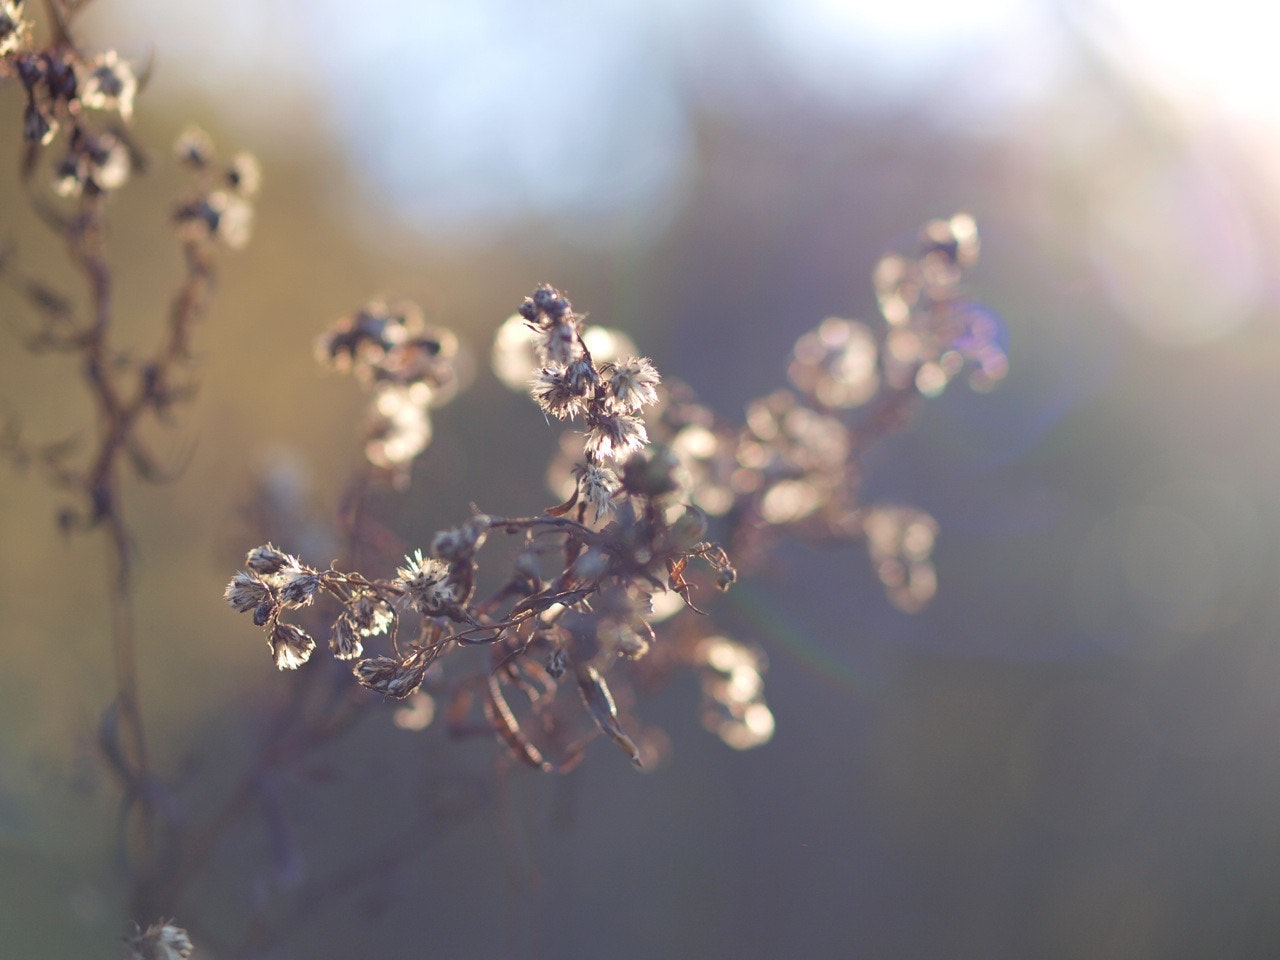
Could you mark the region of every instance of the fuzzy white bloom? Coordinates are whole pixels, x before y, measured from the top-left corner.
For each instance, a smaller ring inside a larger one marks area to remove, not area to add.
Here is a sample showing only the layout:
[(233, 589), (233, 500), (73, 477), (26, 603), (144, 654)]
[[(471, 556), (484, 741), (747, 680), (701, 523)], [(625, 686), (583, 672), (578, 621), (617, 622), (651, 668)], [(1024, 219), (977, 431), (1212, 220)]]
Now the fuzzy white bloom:
[(248, 199), (254, 197), (260, 189), (261, 181), (261, 165), (254, 155), (246, 151), (241, 151), (234, 156), (227, 170), (227, 182), (240, 196)]
[(134, 935), (125, 939), (130, 952), (128, 960), (188, 960), (194, 952), (194, 947), (186, 930), (170, 922), (161, 921)]
[(585, 411), (586, 403), (583, 390), (578, 389), (568, 376), (568, 369), (552, 363), (538, 370), (530, 384), (530, 393), (533, 399), (544, 412), (561, 420), (574, 418)]
[(586, 435), (585, 450), (589, 455), (602, 460), (606, 459), (623, 460), (642, 449), (649, 442), (644, 422), (636, 417), (624, 414), (595, 416), (591, 420), (591, 426)]
[(316, 571), (300, 565), (296, 561), (280, 569), (274, 579), (278, 589), (278, 596), (283, 605), (294, 608), (310, 605), (322, 581), (321, 575)]
[(620, 486), (617, 476), (611, 469), (601, 466), (588, 466), (581, 469), (581, 492), (583, 500), (588, 506), (594, 509), (594, 518), (597, 522), (614, 509), (613, 495)]
[(409, 666), (408, 664), (389, 657), (376, 657), (359, 661), (353, 669), (353, 673), (359, 683), (369, 689), (397, 700), (406, 698), (420, 686), (423, 674), (421, 670)]
[(115, 109), (127, 123), (131, 118), (134, 98), (137, 90), (137, 81), (132, 69), (128, 63), (119, 59), (115, 50), (109, 50), (94, 58), (89, 65), (89, 74), (81, 83), (80, 100), (86, 108), (106, 110)]
[(271, 631), (268, 640), (278, 670), (297, 669), (309, 659), (316, 646), (314, 639), (303, 629), (294, 625), (277, 621)]
[(656, 388), (661, 380), (659, 373), (648, 358), (632, 357), (614, 364), (609, 379), (609, 387), (615, 406), (620, 412), (635, 413), (644, 406), (655, 404), (658, 398)]
[(394, 612), (383, 600), (367, 594), (358, 597), (350, 606), (347, 615), (360, 637), (376, 636), (386, 633), (394, 622)]
[(406, 555), (406, 565), (397, 569), (397, 578), (392, 582), (403, 591), (410, 604), (421, 613), (430, 616), (439, 616), (458, 599), (456, 585), (449, 580), (449, 566), (443, 561), (433, 557), (424, 557), (420, 548), (412, 556)]
[(550, 363), (566, 366), (582, 356), (582, 346), (580, 342), (576, 325), (570, 320), (566, 319), (553, 324), (545, 331), (544, 338), (540, 344), (540, 354)]
[(247, 245), (251, 236), (254, 222), (254, 208), (244, 197), (231, 192), (218, 190), (212, 193), (206, 199), (216, 225), (213, 229), (213, 234), (230, 248), (241, 249)]
[(336, 659), (347, 660), (360, 657), (363, 652), (363, 647), (356, 629), (347, 617), (343, 616), (335, 622), (329, 643), (331, 651)]
[(269, 596), (268, 587), (254, 575), (244, 572), (238, 572), (229, 583), (224, 592), (224, 597), (233, 609), (241, 613), (246, 612), (255, 607)]

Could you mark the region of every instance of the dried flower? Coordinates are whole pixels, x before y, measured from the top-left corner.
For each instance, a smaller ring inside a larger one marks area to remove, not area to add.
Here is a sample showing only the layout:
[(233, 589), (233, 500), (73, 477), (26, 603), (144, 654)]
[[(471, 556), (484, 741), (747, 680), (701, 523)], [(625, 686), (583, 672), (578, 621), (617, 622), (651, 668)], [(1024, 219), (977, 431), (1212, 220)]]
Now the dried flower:
[(457, 586), (450, 580), (448, 563), (433, 557), (424, 557), (420, 548), (411, 556), (405, 555), (406, 565), (397, 569), (397, 579), (392, 583), (401, 590), (415, 609), (428, 616), (438, 616), (448, 614), (458, 601)]
[(489, 517), (482, 515), (476, 515), (459, 527), (438, 532), (432, 539), (430, 551), (433, 555), (448, 561), (468, 560), (483, 544), (491, 522)]
[(137, 81), (132, 69), (127, 62), (120, 60), (115, 50), (109, 50), (97, 56), (87, 65), (88, 75), (80, 85), (80, 100), (84, 106), (91, 109), (116, 110), (127, 123), (131, 119), (134, 98), (137, 88)]
[(315, 648), (315, 641), (307, 632), (298, 626), (276, 620), (269, 633), (268, 642), (278, 670), (296, 669), (308, 660)]
[(211, 236), (233, 249), (241, 249), (247, 245), (252, 233), (254, 218), (254, 207), (240, 195), (225, 191), (216, 191), (207, 196), (203, 213)]
[(658, 401), (657, 388), (661, 378), (649, 358), (633, 357), (610, 365), (608, 384), (616, 409), (624, 413), (635, 413), (645, 406), (654, 404)]
[(306, 606), (312, 603), (315, 594), (322, 582), (322, 576), (316, 571), (298, 564), (296, 562), (292, 565), (281, 568), (277, 574), (277, 596), (284, 606), (294, 608)]
[(354, 659), (360, 657), (363, 652), (363, 647), (358, 630), (347, 616), (341, 616), (334, 624), (329, 644), (332, 654), (338, 659)]
[(598, 522), (606, 515), (613, 510), (615, 505), (612, 498), (621, 485), (617, 475), (609, 468), (598, 465), (586, 465), (579, 468), (579, 481), (583, 501), (587, 507), (594, 510), (594, 521)]
[(548, 365), (539, 370), (530, 385), (531, 396), (544, 412), (560, 420), (571, 419), (585, 413), (588, 408), (585, 389), (571, 381), (568, 375), (568, 368), (557, 365)]
[(608, 459), (623, 460), (642, 449), (648, 441), (645, 425), (638, 417), (622, 414), (600, 414), (589, 415), (588, 422), (589, 428), (586, 434), (585, 448), (588, 455), (601, 460)]
[(386, 633), (394, 622), (395, 616), (390, 606), (385, 601), (363, 592), (349, 606), (346, 614), (359, 636), (366, 638)]
[(270, 597), (270, 591), (267, 585), (255, 575), (250, 573), (241, 572), (236, 574), (227, 586), (224, 592), (224, 597), (235, 611), (242, 613), (254, 608)]
[(124, 939), (129, 951), (129, 960), (187, 960), (192, 956), (194, 948), (187, 931), (170, 921), (161, 921), (152, 925), (145, 930)]
[(31, 99), (24, 110), (23, 127), (23, 137), (27, 142), (39, 144), (43, 146), (49, 144), (56, 134), (58, 127), (57, 121), (48, 114), (35, 100)]
[(253, 572), (264, 575), (275, 574), (287, 566), (292, 567), (301, 566), (296, 558), (281, 551), (273, 545), (269, 543), (255, 548), (247, 553), (245, 563), (246, 567)]
[(86, 193), (94, 195), (121, 188), (128, 179), (131, 169), (130, 154), (125, 144), (108, 131), (94, 135), (77, 128), (68, 147), (68, 151), (55, 167), (54, 191), (61, 197), (78, 197)]
[(226, 176), (227, 183), (235, 193), (247, 199), (254, 197), (260, 189), (261, 179), (261, 166), (256, 157), (247, 151), (241, 151), (233, 157), (227, 169)]
[(212, 163), (213, 153), (212, 140), (204, 130), (197, 126), (191, 125), (184, 129), (174, 143), (174, 155), (179, 162), (195, 169), (201, 169)]
[[(564, 432), (554, 481), (565, 501), (534, 517), (477, 516), (433, 535), (428, 554), (416, 549), (387, 581), (330, 569), (321, 574), (268, 544), (249, 553), (248, 566), (227, 588), (227, 600), (265, 626), (282, 669), (304, 662), (314, 645), (304, 631), (278, 622), (282, 609), (308, 603), (322, 587), (345, 603), (328, 641), (335, 658), (358, 659), (366, 638), (390, 631), (393, 655), (359, 659), (352, 671), (360, 684), (388, 698), (405, 699), (419, 690), (430, 664), (459, 646), (492, 644), (484, 675), (442, 676), (433, 697), (452, 691), (451, 723), (466, 718), (479, 691), (491, 730), (522, 761), (539, 770), (566, 769), (577, 761), (580, 726), (562, 717), (561, 679), (572, 666), (583, 706), (598, 728), (638, 763), (642, 753), (621, 719), (641, 685), (679, 663), (699, 669), (703, 688), (702, 722), (735, 749), (764, 744), (774, 732), (774, 718), (763, 698), (763, 655), (690, 622), (657, 635), (653, 625), (729, 587), (739, 578), (729, 553), (712, 539), (725, 526), (736, 556), (758, 565), (769, 543), (788, 532), (827, 542), (865, 541), (893, 602), (914, 609), (934, 592), (930, 552), (936, 527), (928, 516), (905, 508), (868, 507), (859, 501), (863, 443), (902, 421), (902, 401), (928, 392), (933, 365), (949, 378), (966, 365), (983, 371), (993, 334), (959, 307), (951, 287), (977, 242), (959, 218), (927, 229), (917, 258), (883, 262), (875, 282), (889, 313), (897, 296), (904, 312), (890, 317), (884, 348), (864, 325), (832, 318), (798, 340), (788, 370), (794, 389), (777, 390), (750, 403), (741, 429), (716, 416), (680, 384), (663, 384), (654, 364), (613, 332), (585, 327), (567, 299), (550, 285), (540, 285), (501, 329), (493, 360), (505, 382), (522, 383), (548, 417), (584, 420), (583, 432)], [(379, 420), (368, 456), (408, 461), (429, 438), (428, 403), (452, 382), (452, 340), (423, 326), (416, 307), (373, 302), (334, 325), (317, 346), (322, 362), (355, 372), (374, 392)], [(517, 536), (509, 573), (490, 596), (473, 601), (479, 553), (490, 537)], [(426, 618), (404, 648), (392, 628), (405, 607)], [(639, 675), (605, 681), (620, 660), (638, 661)], [(655, 405), (653, 448), (641, 411)], [(843, 410), (869, 404), (860, 420), (845, 419)], [(407, 711), (395, 715), (403, 727), (420, 723)], [(909, 337), (913, 354), (892, 338)]]
[(353, 672), (358, 682), (367, 688), (390, 698), (398, 700), (404, 699), (416, 690), (421, 684), (424, 671), (399, 660), (388, 657), (375, 657), (358, 662)]
[(0, 5), (0, 56), (6, 56), (20, 49), (25, 40), (30, 28), (20, 15), (21, 2), (12, 2), (12, 0), (5, 0)]

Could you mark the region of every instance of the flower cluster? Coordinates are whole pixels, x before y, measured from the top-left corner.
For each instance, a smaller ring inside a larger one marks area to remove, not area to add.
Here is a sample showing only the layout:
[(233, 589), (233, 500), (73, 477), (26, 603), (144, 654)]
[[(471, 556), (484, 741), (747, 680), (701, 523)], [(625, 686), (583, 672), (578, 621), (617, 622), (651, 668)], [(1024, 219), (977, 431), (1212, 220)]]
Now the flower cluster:
[[(228, 603), (264, 628), (277, 667), (292, 670), (310, 658), (316, 643), (304, 629), (284, 618), (324, 594), (339, 604), (329, 647), (337, 658), (353, 659), (356, 682), (385, 697), (400, 701), (420, 691), (434, 662), (455, 648), (485, 646), (492, 651), (482, 706), (489, 727), (525, 761), (542, 769), (563, 769), (579, 756), (586, 731), (575, 731), (577, 715), (553, 706), (561, 679), (570, 675), (586, 716), (639, 764), (642, 750), (624, 730), (606, 675), (619, 663), (644, 659), (654, 641), (655, 599), (670, 593), (692, 602), (694, 565), (706, 570), (710, 581), (725, 589), (737, 576), (724, 550), (709, 540), (703, 512), (676, 499), (675, 460), (662, 452), (644, 450), (647, 435), (639, 412), (657, 402), (660, 377), (649, 360), (630, 355), (596, 363), (569, 301), (545, 285), (523, 304), (519, 314), (534, 338), (538, 367), (529, 392), (550, 416), (581, 420), (587, 425), (572, 498), (540, 516), (508, 518), (477, 514), (457, 527), (437, 532), (426, 549), (414, 550), (388, 579), (308, 566), (269, 544), (253, 549), (225, 592)], [(449, 366), (432, 363), (446, 352), (438, 348), (419, 353), (423, 344), (448, 342), (441, 333), (426, 334), (407, 313), (374, 304), (339, 323), (322, 338), (318, 351), (323, 362), (353, 371), (375, 389), (406, 386), (406, 378), (434, 387), (449, 387)], [(476, 597), (477, 556), (496, 533), (514, 543), (514, 560), (496, 592)], [(514, 689), (537, 701), (539, 743), (527, 733), (508, 697)], [(477, 685), (463, 677), (443, 690), (452, 700), (447, 716), (464, 716)], [(390, 645), (385, 655), (364, 657), (363, 640), (386, 633)], [(407, 619), (417, 624), (410, 640), (402, 625)]]
[(406, 302), (391, 305), (376, 299), (337, 321), (318, 341), (315, 352), (322, 363), (341, 372), (352, 372), (373, 397), (365, 451), (369, 462), (388, 473), (397, 487), (407, 485), (411, 463), (428, 445), (433, 434), (428, 410), (448, 403), (459, 389), (458, 340), (450, 330), (427, 326), (417, 305)]
[(388, 590), (386, 595), (333, 571), (321, 571), (302, 564), (296, 557), (282, 552), (270, 543), (249, 550), (245, 562), (246, 569), (236, 574), (225, 590), (224, 597), (236, 612), (252, 612), (254, 623), (265, 629), (273, 659), (279, 669), (296, 669), (308, 660), (316, 647), (315, 641), (304, 628), (281, 620), (283, 612), (310, 606), (320, 592), (326, 592), (338, 597), (343, 603), (343, 612), (334, 621), (329, 646), (337, 659), (356, 659), (363, 653), (363, 639), (387, 633), (396, 621), (389, 600), (404, 593), (404, 587)]
[(27, 96), (22, 119), (22, 138), (28, 148), (23, 171), (30, 174), (42, 149), (51, 146), (64, 130), (63, 150), (54, 163), (53, 187), (58, 196), (95, 198), (122, 187), (139, 161), (126, 133), (140, 83), (131, 65), (112, 50), (88, 57), (71, 45), (54, 43), (39, 51), (31, 47), (31, 27), (22, 17), (24, 4), (19, 0), (0, 1), (0, 78), (17, 75)]
[(525, 323), (539, 364), (528, 385), (532, 398), (547, 415), (563, 421), (581, 419), (585, 425), (582, 446), (582, 461), (572, 469), (576, 482), (568, 501), (559, 508), (564, 514), (577, 505), (579, 520), (590, 510), (596, 523), (612, 511), (620, 484), (614, 465), (623, 463), (646, 447), (650, 438), (641, 411), (657, 403), (660, 377), (650, 359), (631, 355), (596, 362), (584, 336), (584, 322), (574, 312), (570, 301), (552, 286), (542, 284), (522, 304), (517, 314)]
[[(748, 402), (742, 425), (735, 425), (698, 402), (689, 386), (664, 384), (650, 434), (678, 463), (679, 496), (730, 526), (722, 537), (740, 563), (753, 567), (781, 535), (829, 543), (864, 541), (891, 602), (903, 610), (916, 611), (935, 593), (936, 581), (930, 558), (937, 524), (926, 514), (913, 508), (863, 503), (861, 492), (865, 456), (874, 441), (905, 424), (920, 398), (936, 396), (956, 374), (968, 369), (973, 386), (985, 390), (1004, 374), (1007, 364), (993, 316), (961, 297), (962, 271), (976, 260), (979, 240), (971, 217), (961, 214), (925, 225), (914, 255), (886, 254), (874, 273), (885, 321), (879, 326), (831, 316), (797, 339), (786, 367), (790, 386)], [(551, 473), (554, 491), (560, 492), (577, 450), (567, 446)]]
[(889, 328), (883, 344), (882, 368), (892, 387), (899, 389), (913, 387), (926, 397), (938, 396), (955, 376), (968, 368), (970, 385), (977, 390), (989, 390), (1007, 373), (1007, 359), (998, 342), (998, 327), (990, 313), (957, 297), (962, 272), (976, 261), (979, 249), (978, 229), (971, 215), (959, 214), (948, 219), (931, 221), (924, 227), (914, 256), (891, 254), (882, 258), (872, 274), (881, 310)]
[[(697, 401), (689, 387), (664, 381), (622, 334), (586, 325), (560, 290), (540, 285), (497, 333), (493, 369), (509, 387), (524, 389), (548, 418), (581, 425), (564, 435), (550, 474), (562, 502), (533, 517), (474, 516), (413, 551), (387, 579), (309, 567), (269, 545), (255, 549), (225, 592), (229, 603), (264, 628), (278, 668), (297, 668), (316, 646), (305, 630), (281, 618), (323, 594), (338, 602), (330, 648), (339, 659), (353, 659), (356, 682), (389, 700), (416, 699), (415, 715), (435, 716), (434, 697), (443, 697), (450, 730), (464, 731), (478, 701), (485, 725), (523, 761), (542, 770), (564, 770), (576, 763), (589, 736), (602, 732), (640, 765), (655, 751), (627, 713), (637, 693), (678, 669), (693, 669), (702, 680), (702, 723), (733, 748), (747, 749), (771, 738), (775, 720), (763, 698), (764, 655), (751, 645), (719, 634), (708, 617), (673, 617), (730, 587), (739, 575), (729, 556), (757, 565), (783, 533), (826, 542), (864, 541), (891, 601), (904, 610), (919, 609), (936, 589), (930, 557), (938, 525), (919, 509), (861, 502), (862, 458), (871, 440), (903, 424), (914, 400), (933, 394), (934, 369), (949, 378), (968, 366), (981, 386), (1004, 371), (994, 328), (977, 323), (978, 310), (959, 298), (960, 268), (972, 262), (978, 241), (967, 216), (928, 224), (915, 257), (886, 257), (876, 275), (882, 280), (897, 263), (899, 310), (880, 286), (887, 321), (880, 331), (856, 321), (831, 318), (798, 339), (787, 368), (791, 385), (749, 403), (742, 426), (734, 426)], [(420, 389), (428, 398), (454, 387), (452, 336), (423, 328), (415, 309), (374, 303), (341, 321), (320, 340), (321, 361), (354, 373), (374, 391)], [(495, 536), (509, 543), (510, 566), (487, 595), (477, 594), (478, 554)], [(489, 650), (480, 671), (446, 674), (440, 658), (463, 647)], [(388, 650), (365, 657), (363, 640), (386, 635)], [(425, 444), (404, 443), (402, 468)], [(577, 698), (558, 696), (567, 679)]]
[(194, 175), (195, 182), (191, 195), (178, 206), (175, 217), (180, 236), (186, 241), (195, 243), (220, 242), (233, 249), (242, 249), (250, 240), (254, 219), (253, 201), (258, 191), (261, 179), (260, 167), (254, 155), (244, 151), (238, 152), (226, 163), (217, 163), (210, 137), (200, 128), (191, 126), (180, 135), (174, 145), (174, 154), (179, 163)]

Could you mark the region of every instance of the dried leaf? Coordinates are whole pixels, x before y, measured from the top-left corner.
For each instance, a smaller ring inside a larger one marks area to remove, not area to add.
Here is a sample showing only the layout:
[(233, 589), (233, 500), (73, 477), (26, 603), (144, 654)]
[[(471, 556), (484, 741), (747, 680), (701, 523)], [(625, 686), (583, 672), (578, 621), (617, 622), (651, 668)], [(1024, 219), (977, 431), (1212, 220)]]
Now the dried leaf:
[(579, 689), (589, 712), (599, 728), (605, 733), (622, 749), (626, 752), (637, 767), (641, 767), (640, 754), (637, 746), (622, 729), (618, 719), (616, 706), (605, 680), (595, 668), (588, 665), (579, 668), (577, 674)]
[(500, 681), (496, 675), (490, 675), (488, 684), (489, 696), (485, 702), (486, 713), (495, 731), (511, 750), (516, 757), (531, 766), (544, 772), (551, 772), (554, 768), (524, 734), (502, 692)]
[(558, 505), (552, 507), (546, 508), (544, 512), (550, 516), (559, 517), (563, 516), (569, 512), (577, 503), (579, 495), (579, 491), (577, 485), (568, 500)]

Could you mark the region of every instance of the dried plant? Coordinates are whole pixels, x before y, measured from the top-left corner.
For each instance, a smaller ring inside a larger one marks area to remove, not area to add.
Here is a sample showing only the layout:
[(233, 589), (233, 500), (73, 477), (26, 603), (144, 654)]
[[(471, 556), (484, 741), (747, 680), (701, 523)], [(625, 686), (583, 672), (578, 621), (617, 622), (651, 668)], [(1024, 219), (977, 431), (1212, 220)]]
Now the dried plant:
[[(116, 51), (88, 52), (74, 38), (71, 23), (86, 3), (47, 2), (49, 40), (38, 46), (22, 0), (0, 1), (0, 82), (18, 80), (26, 100), (21, 122), (22, 175), (34, 213), (65, 247), (69, 278), (63, 282), (32, 274), (18, 264), (13, 249), (0, 258), (0, 276), (26, 304), (32, 318), (26, 337), (30, 351), (76, 357), (97, 416), (90, 438), (37, 443), (25, 435), (17, 415), (7, 418), (0, 443), (16, 465), (39, 467), (70, 501), (58, 518), (64, 532), (101, 532), (108, 544), (107, 581), (116, 693), (100, 724), (100, 748), (123, 789), (127, 848), (135, 881), (134, 912), (154, 916), (157, 892), (178, 855), (178, 839), (168, 788), (151, 767), (137, 680), (138, 639), (134, 613), (133, 538), (120, 493), (125, 477), (160, 483), (170, 475), (141, 434), (150, 422), (173, 425), (177, 408), (195, 394), (192, 334), (208, 308), (220, 246), (241, 247), (249, 238), (259, 169), (250, 154), (240, 154), (224, 165), (216, 162), (208, 137), (193, 128), (177, 139), (176, 160), (191, 173), (191, 190), (174, 205), (172, 220), (184, 263), (151, 351), (140, 355), (120, 347), (113, 271), (107, 252), (112, 196), (149, 163), (129, 131), (135, 99), (146, 82)], [(135, 956), (188, 956), (179, 936), (152, 932), (178, 930), (162, 924), (133, 939)]]
[[(884, 324), (829, 318), (797, 340), (785, 371), (791, 384), (750, 402), (739, 426), (700, 403), (691, 387), (665, 379), (623, 333), (588, 324), (558, 289), (540, 285), (498, 329), (491, 356), (495, 375), (566, 427), (546, 477), (559, 502), (530, 517), (474, 510), (401, 557), (365, 512), (368, 489), (382, 481), (402, 491), (432, 435), (430, 412), (459, 392), (459, 342), (452, 332), (427, 326), (418, 307), (375, 300), (337, 322), (316, 344), (321, 363), (354, 375), (371, 396), (363, 468), (340, 510), (346, 562), (311, 563), (269, 541), (252, 549), (225, 591), (226, 601), (262, 628), (275, 666), (313, 677), (317, 635), (355, 676), (342, 692), (311, 708), (292, 700), (227, 798), (202, 822), (189, 822), (175, 787), (152, 768), (138, 689), (132, 530), (121, 501), (122, 483), (170, 477), (142, 437), (145, 424), (174, 425), (176, 412), (196, 392), (192, 338), (209, 305), (221, 247), (244, 247), (251, 233), (260, 170), (248, 153), (220, 163), (207, 136), (194, 127), (180, 134), (173, 153), (192, 181), (170, 216), (184, 260), (153, 348), (142, 355), (120, 348), (108, 243), (112, 196), (149, 163), (129, 128), (146, 76), (113, 51), (86, 52), (73, 36), (72, 24), (86, 2), (47, 0), (48, 40), (37, 45), (23, 0), (0, 0), (0, 82), (17, 81), (24, 92), (21, 171), (33, 211), (66, 248), (67, 278), (35, 276), (9, 250), (0, 260), (0, 275), (29, 311), (28, 348), (75, 357), (97, 416), (88, 441), (33, 442), (12, 415), (0, 439), (15, 464), (42, 469), (70, 500), (59, 519), (64, 532), (100, 532), (106, 539), (115, 694), (100, 723), (101, 754), (120, 781), (133, 917), (146, 925), (124, 939), (130, 958), (188, 958), (194, 949), (188, 931), (163, 918), (175, 912), (221, 840), (252, 801), (271, 809), (266, 773), (338, 737), (369, 707), (395, 700), (397, 724), (421, 729), (438, 713), (452, 734), (492, 734), (519, 760), (542, 771), (568, 771), (601, 732), (643, 768), (660, 759), (662, 738), (639, 720), (638, 700), (678, 671), (693, 671), (702, 683), (702, 723), (729, 745), (742, 750), (768, 741), (775, 721), (764, 699), (765, 651), (723, 634), (715, 616), (718, 595), (755, 571), (780, 541), (863, 542), (892, 602), (908, 612), (926, 604), (936, 588), (930, 556), (938, 525), (916, 507), (863, 502), (865, 454), (878, 439), (909, 424), (914, 407), (963, 374), (980, 390), (1001, 378), (1006, 364), (988, 315), (962, 298), (960, 280), (979, 252), (976, 226), (966, 214), (927, 224), (913, 253), (886, 255), (873, 272)], [(260, 516), (264, 537), (294, 538), (276, 508)], [(269, 940), (262, 911), (252, 916), (241, 952)]]
[[(588, 737), (601, 731), (641, 766), (645, 754), (616, 705), (677, 668), (692, 668), (703, 678), (705, 724), (735, 748), (768, 741), (775, 723), (762, 697), (763, 652), (721, 636), (700, 607), (737, 581), (737, 563), (755, 569), (781, 537), (827, 542), (863, 541), (892, 602), (908, 612), (924, 606), (937, 586), (930, 557), (938, 525), (918, 508), (863, 503), (860, 493), (865, 452), (874, 440), (906, 423), (917, 400), (940, 394), (962, 372), (980, 390), (1002, 378), (1006, 362), (989, 315), (961, 298), (958, 283), (979, 252), (975, 223), (964, 214), (926, 224), (914, 254), (884, 256), (874, 272), (884, 327), (831, 317), (797, 341), (787, 369), (791, 384), (748, 404), (745, 426), (733, 427), (696, 400), (690, 387), (670, 383), (618, 332), (587, 325), (560, 290), (540, 285), (496, 334), (492, 366), (509, 387), (526, 391), (548, 419), (573, 423), (549, 472), (562, 501), (538, 516), (497, 516), (479, 511), (416, 550), (388, 578), (309, 565), (270, 543), (254, 548), (224, 593), (228, 603), (264, 629), (276, 667), (296, 670), (308, 661), (318, 644), (291, 616), (325, 597), (324, 625), (333, 657), (354, 661), (354, 681), (385, 699), (442, 698), (446, 721), (454, 732), (474, 731), (473, 704), (480, 702), (486, 726), (521, 760), (540, 770), (568, 770), (580, 760)], [(424, 407), (457, 379), (450, 365), (454, 341), (445, 331), (424, 332), (415, 307), (388, 308), (377, 300), (338, 322), (319, 342), (321, 360), (352, 370), (377, 392), (368, 459), (400, 484), (429, 437)], [(513, 544), (492, 591), (477, 591), (480, 552), (498, 536)], [(479, 646), (488, 654), (455, 667), (449, 654)], [(575, 700), (595, 725), (583, 730)], [(364, 644), (377, 641), (384, 651), (367, 657)], [(566, 673), (577, 696), (560, 693)]]

